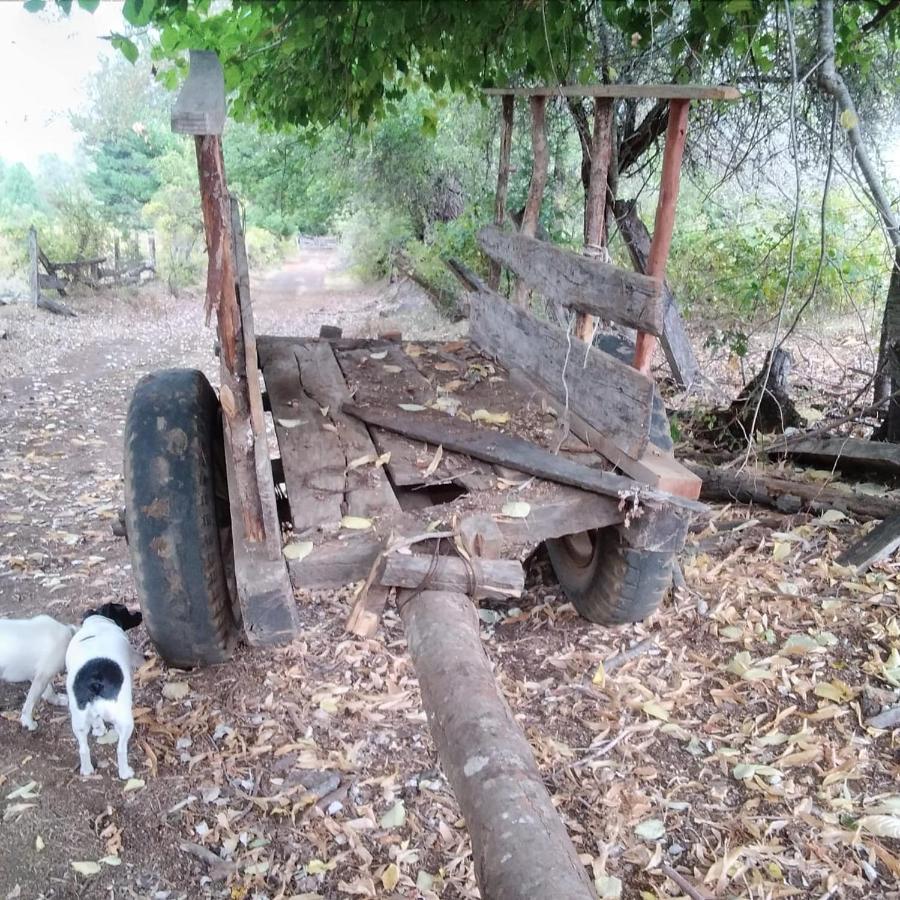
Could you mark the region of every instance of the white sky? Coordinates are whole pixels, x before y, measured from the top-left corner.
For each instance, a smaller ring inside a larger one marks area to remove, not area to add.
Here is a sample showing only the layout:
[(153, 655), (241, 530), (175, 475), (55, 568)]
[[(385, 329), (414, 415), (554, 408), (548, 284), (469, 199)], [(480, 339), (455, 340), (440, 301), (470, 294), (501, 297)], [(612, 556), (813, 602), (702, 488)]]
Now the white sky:
[(21, 161), (33, 170), (41, 153), (55, 153), (65, 159), (72, 159), (76, 145), (76, 137), (69, 124), (69, 113), (80, 108), (84, 95), (84, 83), (87, 76), (98, 67), (101, 56), (113, 52), (108, 42), (100, 39), (101, 35), (126, 30), (121, 14), (122, 0), (104, 0), (94, 14), (89, 14), (73, 3), (71, 16), (65, 18), (55, 10), (36, 14), (25, 11), (18, 0), (0, 0), (0, 160)]

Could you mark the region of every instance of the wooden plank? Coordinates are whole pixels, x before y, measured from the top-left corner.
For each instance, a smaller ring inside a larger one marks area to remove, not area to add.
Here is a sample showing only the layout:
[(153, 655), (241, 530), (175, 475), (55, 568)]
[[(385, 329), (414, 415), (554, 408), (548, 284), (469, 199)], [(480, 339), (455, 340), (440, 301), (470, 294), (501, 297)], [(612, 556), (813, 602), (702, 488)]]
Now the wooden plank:
[(225, 453), (234, 555), (235, 580), (244, 631), (250, 643), (256, 645), (282, 644), (291, 641), (300, 631), (299, 614), (285, 561), (280, 552), (275, 559), (268, 557), (265, 544), (254, 544), (246, 541), (235, 478), (234, 454), (226, 431)]
[(56, 275), (47, 275), (43, 273), (39, 273), (38, 277), (39, 285), (42, 290), (56, 290), (60, 296), (65, 296), (66, 283)]
[(325, 542), (314, 548), (311, 553), (301, 560), (288, 560), (288, 568), (293, 585), (298, 588), (310, 590), (321, 589), (336, 589), (366, 579), (383, 548), (384, 540), (373, 532), (343, 537)]
[(610, 356), (572, 337), (570, 351), (563, 330), (538, 319), (492, 292), (470, 293), (470, 337), (483, 349), (509, 368), (518, 368), (528, 373), (544, 390), (564, 402), (566, 398), (562, 380), (564, 370), (568, 394), (569, 407), (631, 457), (638, 458), (648, 444), (653, 397), (653, 383), (649, 378)]
[(469, 562), (457, 557), (441, 556), (435, 559), (429, 554), (412, 554), (388, 553), (385, 558), (380, 580), (382, 585), (415, 589), (423, 586), (429, 590), (451, 590), (466, 593), (474, 599), (506, 599), (520, 597), (524, 590), (525, 574), (521, 564), (515, 560), (488, 560), (475, 557)]
[(190, 63), (189, 74), (178, 95), (171, 116), (171, 128), (173, 132), (198, 136), (219, 135), (223, 132), (226, 112), (224, 74), (216, 53), (211, 51), (189, 50)]
[(324, 427), (332, 423), (322, 412), (321, 404), (305, 393), (301, 380), (301, 370), (295, 348), (285, 344), (265, 344), (260, 346), (261, 362), (281, 455), (294, 529), (299, 533), (324, 528), (337, 528), (343, 513), (346, 459), (337, 431)]
[(237, 285), (235, 254), (231, 224), (231, 212), (225, 177), (221, 142), (219, 136), (203, 136), (195, 139), (208, 263), (206, 299), (207, 320), (215, 309), (219, 336), (221, 381), (220, 400), (226, 429), (229, 434), (235, 466), (235, 482), (246, 539), (254, 543), (265, 541), (265, 523), (256, 471), (256, 455), (246, 371), (246, 360)]
[(375, 635), (379, 625), (392, 588), (379, 584), (372, 584), (362, 591), (355, 601), (345, 625), (345, 630), (359, 637), (371, 637)]
[[(501, 121), (498, 175), (494, 211), (494, 223), (500, 227), (504, 224), (506, 217), (506, 209), (508, 190), (514, 109), (514, 100), (512, 96), (506, 95), (501, 98)], [(500, 266), (495, 261), (491, 261), (488, 282), (491, 289), (498, 290), (500, 277)]]
[[(673, 99), (670, 103), (657, 208), (646, 274), (664, 283), (666, 266), (672, 238), (680, 179), (680, 173), (685, 143), (690, 100), (686, 99)], [(636, 342), (634, 364), (637, 369), (645, 374), (649, 373), (653, 354), (657, 342), (655, 336), (647, 332), (639, 331)]]
[(875, 563), (888, 558), (900, 547), (900, 513), (884, 520), (860, 540), (855, 543), (839, 556), (837, 561), (842, 565), (854, 567), (858, 575), (865, 572)]
[(652, 490), (628, 478), (585, 466), (554, 454), (518, 437), (474, 426), (458, 418), (430, 411), (414, 412), (370, 406), (365, 408), (348, 403), (344, 411), (371, 424), (462, 453), (490, 462), (508, 466), (535, 476), (609, 497), (635, 496), (651, 507), (668, 503), (687, 510), (700, 512), (704, 510), (701, 504)]
[(252, 431), (256, 475), (264, 526), (266, 551), (269, 558), (281, 560), (283, 568), (281, 527), (277, 507), (272, 466), (269, 455), (257, 347), (251, 301), (249, 268), (239, 204), (234, 195), (230, 195), (231, 219), (237, 282), (236, 290), (241, 319), (244, 353), (244, 365)]
[(686, 100), (724, 100), (729, 101), (741, 99), (742, 95), (738, 89), (727, 85), (710, 86), (693, 84), (591, 84), (587, 85), (551, 85), (527, 87), (497, 87), (484, 89), (484, 94), (496, 96), (594, 97), (613, 98)]
[(854, 438), (825, 436), (821, 437), (792, 438), (767, 450), (770, 456), (784, 457), (830, 469), (835, 467), (843, 471), (871, 471), (893, 476), (900, 474), (900, 445)]
[[(663, 282), (664, 321), (660, 342), (674, 381), (681, 388), (688, 389), (698, 381), (700, 368), (683, 324), (674, 295), (667, 282)], [(638, 215), (635, 201), (616, 201), (614, 209), (617, 223), (624, 242), (628, 250), (633, 266), (637, 272), (646, 273), (649, 256), (651, 239), (648, 231)]]
[(494, 519), (488, 515), (470, 515), (461, 520), (459, 524), (459, 533), (465, 549), (470, 555), (490, 559), (499, 559), (503, 544), (503, 534)]
[(493, 225), (478, 231), (477, 241), (482, 250), (520, 276), (528, 286), (550, 299), (581, 312), (609, 319), (623, 325), (658, 335), (663, 332), (664, 306), (661, 284), (658, 280), (605, 263), (526, 236), (505, 232)]
[[(340, 407), (352, 398), (331, 345), (324, 341), (304, 342), (295, 348), (303, 389), (320, 407), (329, 409), (327, 418), (337, 430), (337, 434), (347, 466), (343, 490), (345, 495), (343, 511), (351, 516), (372, 517), (400, 510), (399, 504), (383, 467), (373, 465), (378, 453), (367, 428), (357, 420), (343, 414)], [(359, 464), (362, 459), (370, 459), (367, 463)]]
[(38, 242), (36, 230), (32, 224), (28, 231), (29, 278), (30, 288), (30, 299), (33, 305), (37, 305), (41, 295), (40, 275), (38, 267)]

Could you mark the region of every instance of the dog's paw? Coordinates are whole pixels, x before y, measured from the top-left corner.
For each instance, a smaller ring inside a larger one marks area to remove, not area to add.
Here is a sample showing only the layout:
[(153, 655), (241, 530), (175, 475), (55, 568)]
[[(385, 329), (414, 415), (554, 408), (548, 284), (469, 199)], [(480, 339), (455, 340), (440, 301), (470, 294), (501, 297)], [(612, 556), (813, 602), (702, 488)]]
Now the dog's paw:
[(49, 699), (50, 704), (59, 707), (68, 707), (68, 698), (66, 694), (54, 693)]
[(30, 731), (35, 731), (38, 726), (34, 719), (31, 717), (27, 717), (23, 716), (19, 719), (23, 727)]
[(124, 780), (128, 780), (134, 777), (134, 770), (129, 766), (125, 767), (121, 767), (119, 770), (119, 775), (120, 779)]
[(93, 775), (95, 770), (92, 764), (84, 765), (82, 764), (80, 767), (80, 775), (83, 777), (87, 777)]

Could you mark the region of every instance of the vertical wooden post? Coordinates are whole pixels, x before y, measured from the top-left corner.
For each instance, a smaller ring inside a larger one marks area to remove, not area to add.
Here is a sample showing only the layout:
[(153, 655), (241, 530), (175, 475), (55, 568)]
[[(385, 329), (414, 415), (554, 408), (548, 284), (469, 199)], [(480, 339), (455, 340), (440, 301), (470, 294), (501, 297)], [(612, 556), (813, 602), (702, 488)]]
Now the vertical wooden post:
[[(501, 98), (502, 107), (498, 175), (495, 203), (494, 223), (500, 227), (505, 223), (508, 189), (514, 109), (514, 96), (510, 94)], [(501, 269), (499, 262), (491, 260), (488, 283), (491, 290), (497, 290), (499, 286)]]
[[(671, 244), (680, 179), (680, 173), (685, 142), (690, 100), (670, 100), (659, 196), (646, 274), (658, 279), (663, 282), (665, 278), (666, 264)], [(657, 344), (655, 336), (640, 332), (637, 337), (634, 361), (634, 367), (645, 374), (649, 374), (652, 356)]]
[(114, 239), (114, 282), (118, 285), (120, 278), (121, 263), (120, 244), (120, 240), (118, 234)]
[[(594, 103), (594, 119), (591, 149), (590, 181), (585, 203), (585, 237), (584, 254), (588, 256), (601, 256), (605, 235), (605, 214), (608, 177), (611, 153), (612, 119), (613, 109), (612, 100), (608, 98), (595, 98)], [(576, 337), (588, 344), (591, 340), (593, 325), (593, 317), (588, 314), (578, 312), (576, 316), (574, 330)]]
[(36, 306), (40, 298), (40, 283), (38, 263), (39, 261), (39, 256), (37, 235), (35, 227), (31, 225), (28, 231), (29, 276), (30, 290), (30, 296), (32, 304)]
[[(545, 122), (546, 96), (531, 96), (530, 101), (532, 125), (533, 166), (529, 190), (519, 232), (532, 238), (536, 236), (542, 199), (547, 179), (549, 157)], [(514, 295), (514, 302), (518, 305), (524, 306), (529, 292), (525, 283), (519, 278)]]
[(148, 237), (148, 248), (149, 262), (155, 274), (157, 266), (155, 235), (151, 232)]
[(262, 544), (266, 538), (263, 505), (256, 469), (256, 442), (252, 422), (243, 331), (237, 286), (238, 277), (231, 223), (231, 209), (225, 176), (221, 140), (225, 119), (224, 73), (215, 52), (191, 51), (189, 76), (176, 102), (172, 115), (173, 132), (194, 135), (208, 258), (206, 305), (207, 322), (215, 310), (219, 335), (221, 378), (220, 399), (233, 465), (235, 492), (240, 507), (244, 538), (250, 544)]

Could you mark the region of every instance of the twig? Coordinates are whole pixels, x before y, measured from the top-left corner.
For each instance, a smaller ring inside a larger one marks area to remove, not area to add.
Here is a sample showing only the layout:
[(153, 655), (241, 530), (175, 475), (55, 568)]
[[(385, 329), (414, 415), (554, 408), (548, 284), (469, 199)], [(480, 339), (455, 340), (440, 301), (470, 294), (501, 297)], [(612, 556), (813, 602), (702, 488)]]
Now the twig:
[(672, 881), (693, 900), (715, 900), (712, 896), (694, 885), (672, 867), (665, 863), (661, 863), (659, 867), (663, 875)]
[(634, 646), (623, 651), (603, 662), (603, 670), (607, 676), (623, 665), (627, 663), (657, 647), (654, 637), (647, 637)]

